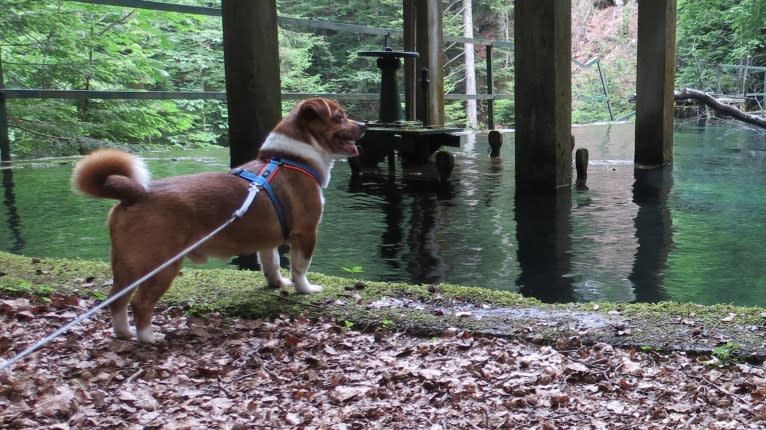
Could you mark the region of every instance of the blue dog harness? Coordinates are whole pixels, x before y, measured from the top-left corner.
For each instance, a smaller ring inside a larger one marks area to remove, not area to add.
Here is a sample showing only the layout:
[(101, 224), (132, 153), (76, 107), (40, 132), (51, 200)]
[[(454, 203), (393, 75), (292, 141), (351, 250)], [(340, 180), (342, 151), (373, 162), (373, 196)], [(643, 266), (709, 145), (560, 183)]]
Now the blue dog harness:
[(233, 169), (231, 173), (250, 182), (252, 186), (260, 188), (266, 191), (270, 198), (274, 207), (280, 223), (284, 238), (287, 239), (289, 231), (286, 220), (285, 214), (282, 206), (273, 188), (270, 183), (282, 167), (299, 171), (313, 178), (319, 184), (321, 184), (321, 177), (317, 171), (308, 165), (291, 160), (275, 158), (268, 161), (257, 175), (245, 169), (239, 168)]

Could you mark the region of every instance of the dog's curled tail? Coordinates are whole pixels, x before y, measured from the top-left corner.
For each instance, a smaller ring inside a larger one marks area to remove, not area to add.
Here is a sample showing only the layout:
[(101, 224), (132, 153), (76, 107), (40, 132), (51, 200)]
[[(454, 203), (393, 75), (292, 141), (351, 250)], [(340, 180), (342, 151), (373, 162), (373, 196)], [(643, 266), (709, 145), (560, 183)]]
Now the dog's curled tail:
[(144, 162), (139, 157), (122, 151), (111, 149), (100, 149), (86, 156), (77, 163), (72, 175), (72, 186), (81, 193), (95, 197), (117, 199), (126, 204), (131, 204), (147, 193), (151, 176)]

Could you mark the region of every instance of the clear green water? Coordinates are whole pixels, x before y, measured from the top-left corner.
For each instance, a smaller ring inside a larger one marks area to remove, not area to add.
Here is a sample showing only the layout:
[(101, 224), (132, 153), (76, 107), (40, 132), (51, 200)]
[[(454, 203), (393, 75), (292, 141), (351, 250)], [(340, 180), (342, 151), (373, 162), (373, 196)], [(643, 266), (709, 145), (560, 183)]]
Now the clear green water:
[[(422, 283), (445, 282), (516, 291), (548, 301), (610, 301), (623, 302), (669, 300), (766, 306), (766, 214), (760, 193), (766, 185), (766, 140), (760, 132), (721, 127), (680, 126), (675, 133), (674, 167), (636, 177), (633, 167), (633, 123), (573, 128), (577, 146), (590, 149), (589, 189), (558, 193), (556, 198), (514, 197), (513, 134), (505, 134), (502, 160), (489, 160), (486, 138), (467, 135), (457, 153), (452, 184), (444, 187), (398, 172), (392, 176), (352, 179), (346, 162), (337, 162), (326, 197), (327, 203), (312, 271), (371, 279)], [(81, 197), (70, 191), (69, 178), (74, 158), (17, 163), (13, 169), (0, 170), (3, 186), (0, 207), (0, 249), (24, 255), (108, 259), (109, 248), (105, 217), (112, 202)], [(144, 154), (155, 178), (201, 171), (227, 171), (228, 157), (224, 149)], [(361, 266), (361, 274), (350, 275), (342, 269)]]

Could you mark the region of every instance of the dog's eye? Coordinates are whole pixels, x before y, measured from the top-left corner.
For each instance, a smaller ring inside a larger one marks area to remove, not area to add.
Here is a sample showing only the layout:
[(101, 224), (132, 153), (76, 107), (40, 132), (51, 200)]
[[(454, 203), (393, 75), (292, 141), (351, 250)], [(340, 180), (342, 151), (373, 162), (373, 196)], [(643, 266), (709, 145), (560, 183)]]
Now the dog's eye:
[(335, 122), (341, 122), (345, 119), (345, 115), (343, 112), (339, 111), (333, 114), (332, 119)]

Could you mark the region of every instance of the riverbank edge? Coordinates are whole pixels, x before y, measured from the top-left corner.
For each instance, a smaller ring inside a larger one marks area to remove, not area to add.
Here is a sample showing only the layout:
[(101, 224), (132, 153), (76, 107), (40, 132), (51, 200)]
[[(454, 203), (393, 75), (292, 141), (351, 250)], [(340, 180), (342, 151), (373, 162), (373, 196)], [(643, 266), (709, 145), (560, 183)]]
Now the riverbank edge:
[[(313, 273), (309, 275), (310, 282), (325, 286), (323, 293), (308, 296), (295, 294), (292, 289), (277, 290), (265, 288), (261, 273), (228, 269), (195, 269), (188, 264), (161, 301), (161, 305), (181, 307), (191, 314), (201, 316), (213, 312), (232, 317), (269, 319), (282, 316), (330, 317), (357, 329), (399, 331), (423, 337), (439, 336), (446, 331), (467, 330), (477, 335), (505, 337), (564, 348), (574, 348), (601, 342), (642, 351), (680, 351), (697, 354), (707, 354), (724, 351), (726, 356), (757, 362), (766, 361), (766, 308), (726, 305), (705, 306), (687, 303), (665, 302), (649, 304), (588, 303), (547, 304), (510, 292), (447, 284), (431, 285), (412, 285), (336, 277)], [(44, 297), (56, 293), (105, 298), (111, 284), (109, 264), (99, 261), (32, 257), (0, 252), (0, 290), (7, 295), (32, 295)]]

